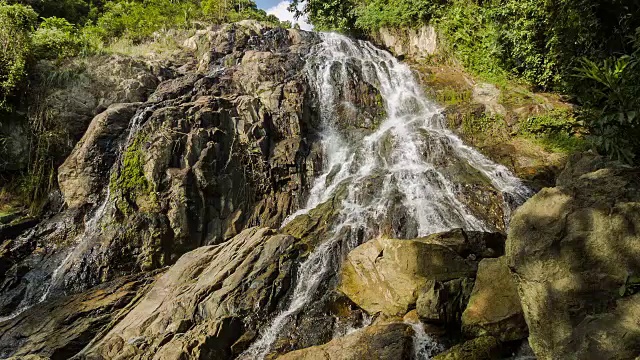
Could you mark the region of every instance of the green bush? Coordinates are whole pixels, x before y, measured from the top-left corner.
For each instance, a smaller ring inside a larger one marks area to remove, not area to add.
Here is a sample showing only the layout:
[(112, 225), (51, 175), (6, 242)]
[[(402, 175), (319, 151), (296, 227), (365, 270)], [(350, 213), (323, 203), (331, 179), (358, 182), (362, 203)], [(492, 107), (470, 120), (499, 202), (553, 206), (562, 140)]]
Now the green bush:
[(558, 109), (543, 114), (530, 117), (522, 123), (518, 133), (532, 139), (549, 151), (558, 152), (571, 152), (585, 150), (588, 144), (582, 135), (583, 129), (581, 122), (577, 120), (573, 112), (574, 111)]
[(503, 69), (501, 60), (503, 52), (500, 36), (499, 28), (494, 20), (493, 8), (483, 7), (467, 0), (455, 0), (440, 12), (435, 22), (445, 41), (446, 45), (462, 63), (468, 69), (475, 74), (494, 82), (501, 82), (507, 77), (507, 72)]
[(45, 59), (50, 59), (63, 58), (77, 56), (85, 45), (82, 38), (75, 27), (63, 18), (52, 17), (44, 19), (32, 37), (34, 52), (38, 58)]
[(613, 158), (629, 163), (637, 162), (640, 151), (640, 61), (637, 50), (633, 55), (607, 59), (601, 62), (596, 62), (586, 59), (581, 59), (581, 64), (576, 70), (578, 79), (582, 80), (584, 85), (580, 97), (583, 107), (581, 115), (590, 132), (590, 138), (598, 149)]
[(359, 28), (371, 31), (384, 27), (396, 28), (401, 27), (412, 27), (421, 25), (431, 18), (437, 8), (442, 5), (437, 1), (429, 0), (373, 0), (356, 8), (355, 12), (357, 16), (356, 25)]
[[(315, 26), (317, 30), (326, 31), (331, 31), (354, 32), (357, 30), (356, 22), (357, 18), (356, 11), (356, 3), (351, 0), (292, 0), (289, 9), (295, 12), (297, 17), (306, 14), (309, 22)], [(302, 4), (302, 10), (299, 9)]]
[(264, 10), (258, 9), (254, 1), (250, 0), (237, 0), (233, 1), (217, 0), (204, 0), (201, 2), (202, 12), (205, 19), (213, 23), (233, 22), (248, 19), (250, 19), (272, 23), (276, 25), (282, 25), (288, 27), (292, 24), (281, 24), (278, 18), (273, 15), (268, 15)]
[(73, 23), (81, 23), (85, 21), (92, 8), (105, 2), (101, 0), (9, 0), (8, 3), (19, 3), (30, 7), (43, 18), (54, 17), (64, 18)]
[(100, 31), (102, 37), (107, 40), (125, 36), (134, 41), (141, 41), (149, 37), (155, 32), (163, 28), (167, 28), (184, 24), (187, 17), (183, 11), (186, 10), (186, 4), (181, 2), (173, 2), (169, 0), (150, 0), (142, 2), (126, 0), (123, 1), (111, 2), (106, 4), (104, 13), (97, 21), (97, 26)]
[(10, 108), (9, 99), (15, 95), (15, 91), (21, 86), (27, 75), (27, 69), (31, 56), (31, 33), (37, 21), (37, 14), (30, 7), (21, 5), (8, 5), (4, 2), (0, 2), (0, 47), (2, 50), (0, 53), (0, 110)]

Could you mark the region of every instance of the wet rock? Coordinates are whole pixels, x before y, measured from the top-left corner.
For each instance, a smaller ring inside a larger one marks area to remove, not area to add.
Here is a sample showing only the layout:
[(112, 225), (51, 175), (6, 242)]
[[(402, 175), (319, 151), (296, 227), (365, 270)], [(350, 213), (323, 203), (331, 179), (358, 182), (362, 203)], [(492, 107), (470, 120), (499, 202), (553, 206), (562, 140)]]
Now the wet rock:
[(455, 346), (441, 354), (433, 357), (433, 360), (489, 360), (502, 358), (502, 351), (501, 346), (497, 339), (489, 336), (484, 336), (463, 343)]
[(122, 278), (110, 283), (105, 284), (79, 295), (62, 298), (56, 301), (39, 304), (29, 309), (12, 319), (0, 323), (0, 357), (14, 356), (21, 359), (37, 356), (44, 358), (59, 359), (68, 359), (77, 353), (89, 343), (93, 337), (106, 330), (123, 314), (127, 312), (126, 307), (138, 297), (145, 293), (147, 286), (153, 278), (149, 275)]
[(270, 229), (253, 228), (244, 231), (228, 242), (221, 245), (203, 247), (186, 254), (159, 279), (139, 303), (98, 342), (92, 345), (83, 356), (89, 359), (166, 358), (196, 357), (207, 358), (228, 358), (238, 355), (248, 341), (257, 335), (256, 327), (264, 322), (268, 316), (278, 309), (279, 302), (288, 292), (295, 269), (294, 262), (298, 254), (295, 237), (281, 235)]
[(344, 337), (335, 339), (325, 345), (317, 346), (295, 351), (276, 358), (279, 360), (292, 360), (294, 359), (317, 360), (336, 359), (334, 360), (361, 359), (385, 359), (392, 360), (411, 359), (413, 348), (413, 331), (410, 325), (402, 323), (394, 323), (386, 325), (373, 325), (357, 331)]
[(478, 337), (486, 335), (493, 336), (504, 342), (518, 340), (526, 338), (528, 334), (514, 278), (506, 264), (506, 259), (502, 257), (497, 259), (483, 259), (478, 266), (478, 272), (468, 305), (462, 316), (462, 322), (463, 332), (469, 337)]
[(418, 296), (416, 304), (417, 313), (422, 321), (432, 324), (441, 325), (450, 330), (454, 333), (459, 332), (459, 327), (461, 323), (461, 317), (469, 300), (474, 284), (474, 280), (470, 278), (462, 278), (444, 282), (438, 281), (429, 281), (425, 287), (425, 290)]
[(380, 238), (367, 242), (350, 252), (342, 268), (340, 288), (349, 298), (370, 314), (381, 313), (390, 316), (402, 315), (415, 305), (419, 295), (425, 288), (430, 280), (445, 281), (463, 277), (474, 277), (476, 269), (476, 263), (465, 259), (449, 248), (429, 239), (399, 240)]
[(71, 154), (58, 170), (58, 182), (65, 199), (66, 204), (71, 207), (77, 207), (89, 203), (96, 204), (99, 200), (99, 196), (104, 184), (104, 179), (108, 178), (110, 170), (118, 156), (119, 145), (131, 119), (141, 103), (133, 103), (131, 104), (120, 104), (112, 105), (99, 115), (94, 118), (82, 139), (76, 144), (75, 148)]
[(575, 168), (570, 163), (559, 183), (560, 187), (544, 189), (521, 207), (512, 220), (507, 246), (508, 265), (515, 275), (524, 312), (530, 333), (529, 341), (538, 358), (593, 359), (632, 359), (640, 352), (640, 317), (639, 275), (640, 239), (636, 230), (640, 220), (640, 173), (635, 169), (611, 165), (604, 169), (588, 172)]

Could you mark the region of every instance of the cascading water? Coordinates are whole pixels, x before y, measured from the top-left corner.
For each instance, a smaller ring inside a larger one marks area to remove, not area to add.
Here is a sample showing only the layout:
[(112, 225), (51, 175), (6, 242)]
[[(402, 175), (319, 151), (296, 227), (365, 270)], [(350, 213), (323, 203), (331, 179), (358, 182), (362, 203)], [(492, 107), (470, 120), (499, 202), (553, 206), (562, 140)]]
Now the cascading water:
[[(44, 282), (34, 281), (28, 285), (34, 288), (27, 292), (39, 296), (25, 296), (22, 300), (17, 309), (9, 315), (0, 318), (0, 322), (8, 321), (15, 318), (32, 307), (41, 303), (49, 299), (55, 291), (65, 294), (67, 285), (65, 282), (67, 274), (77, 268), (77, 264), (83, 261), (88, 254), (87, 250), (90, 246), (91, 240), (99, 231), (100, 222), (107, 211), (111, 202), (111, 192), (109, 186), (107, 186), (106, 192), (100, 205), (95, 207), (89, 211), (90, 216), (84, 221), (84, 228), (74, 240), (72, 245), (64, 253), (55, 255), (59, 258), (57, 265), (49, 275), (43, 279)], [(121, 163), (124, 151), (132, 142), (142, 123), (147, 117), (153, 106), (149, 106), (136, 114), (130, 121), (127, 133), (127, 137), (122, 143), (116, 160), (110, 172), (110, 174), (117, 170)], [(35, 236), (31, 232), (24, 236)], [(45, 289), (40, 294), (36, 294), (42, 291), (39, 289)]]
[[(287, 309), (278, 315), (250, 348), (241, 355), (241, 359), (260, 359), (265, 357), (287, 323), (320, 296), (317, 291), (324, 281), (337, 274), (340, 264), (348, 252), (360, 244), (381, 235), (387, 235), (402, 238), (424, 236), (457, 228), (484, 231), (492, 229), (458, 199), (456, 183), (441, 170), (442, 164), (456, 161), (471, 167), (484, 176), (503, 197), (506, 222), (511, 210), (529, 197), (529, 190), (503, 166), (497, 165), (463, 142), (445, 127), (440, 109), (426, 98), (408, 66), (399, 62), (390, 54), (376, 48), (367, 42), (353, 40), (337, 34), (322, 34), (323, 41), (309, 58), (307, 65), (309, 80), (316, 90), (321, 106), (324, 128), (322, 141), (325, 149), (325, 172), (316, 181), (310, 193), (307, 206), (285, 220), (285, 225), (296, 217), (310, 211), (341, 192), (345, 194), (341, 209), (333, 222), (330, 233), (299, 267), (296, 283)], [(386, 118), (375, 131), (363, 137), (346, 136), (339, 125), (338, 106), (344, 103), (341, 89), (351, 78), (354, 67), (360, 69), (362, 80), (379, 90), (386, 109)], [(416, 358), (428, 358), (436, 345), (424, 332), (416, 331)], [(393, 211), (400, 208), (406, 213), (402, 220), (408, 224), (402, 230), (394, 229), (389, 234), (388, 224)]]

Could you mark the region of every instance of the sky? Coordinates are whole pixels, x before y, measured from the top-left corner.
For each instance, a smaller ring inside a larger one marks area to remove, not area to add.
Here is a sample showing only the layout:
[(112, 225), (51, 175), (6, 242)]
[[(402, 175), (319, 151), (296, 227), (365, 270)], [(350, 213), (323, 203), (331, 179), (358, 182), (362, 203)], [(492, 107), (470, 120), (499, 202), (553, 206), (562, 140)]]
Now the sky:
[(306, 22), (303, 18), (297, 19), (299, 20), (294, 19), (294, 15), (288, 11), (289, 1), (287, 0), (256, 0), (255, 2), (259, 8), (264, 9), (268, 14), (272, 14), (277, 16), (281, 21), (290, 21), (293, 23), (298, 23), (302, 29), (307, 30), (311, 30), (312, 26)]

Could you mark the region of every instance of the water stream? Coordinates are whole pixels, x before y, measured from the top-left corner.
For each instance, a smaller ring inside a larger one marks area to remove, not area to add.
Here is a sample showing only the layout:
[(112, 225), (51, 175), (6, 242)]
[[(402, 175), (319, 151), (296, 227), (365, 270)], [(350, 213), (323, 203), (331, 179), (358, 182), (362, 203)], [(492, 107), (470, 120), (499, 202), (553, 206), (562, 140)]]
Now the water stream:
[[(389, 53), (378, 49), (367, 42), (353, 40), (337, 34), (321, 34), (323, 40), (308, 59), (307, 68), (309, 80), (317, 93), (321, 107), (324, 128), (322, 140), (325, 152), (325, 172), (315, 181), (306, 206), (285, 220), (284, 225), (298, 216), (309, 212), (341, 191), (346, 193), (342, 206), (332, 225), (330, 233), (299, 267), (296, 284), (287, 309), (277, 315), (252, 346), (239, 357), (243, 359), (262, 359), (267, 355), (287, 324), (308, 305), (318, 298), (317, 289), (328, 279), (339, 271), (339, 267), (348, 252), (360, 244), (383, 234), (400, 238), (424, 236), (457, 228), (482, 231), (492, 230), (490, 226), (462, 203), (457, 195), (457, 185), (443, 169), (443, 164), (458, 162), (477, 170), (503, 196), (506, 222), (512, 209), (524, 202), (529, 195), (529, 190), (503, 166), (494, 163), (472, 148), (466, 145), (445, 126), (441, 110), (426, 97), (408, 66), (398, 61)], [(377, 129), (364, 136), (350, 136), (341, 126), (339, 107), (344, 104), (345, 85), (350, 81), (364, 81), (378, 89), (387, 114)], [(437, 345), (419, 328), (416, 332), (416, 358), (428, 359)], [(402, 211), (403, 228), (389, 230), (390, 219), (398, 216), (397, 211)]]
[[(38, 296), (25, 296), (15, 311), (6, 316), (0, 317), (0, 322), (8, 321), (15, 318), (29, 309), (50, 299), (54, 294), (59, 295), (65, 294), (69, 286), (67, 282), (70, 273), (83, 271), (79, 265), (85, 260), (93, 241), (100, 232), (100, 223), (112, 203), (110, 187), (108, 186), (101, 202), (88, 211), (83, 229), (74, 239), (66, 251), (53, 255), (59, 258), (59, 262), (50, 274), (42, 278), (36, 276), (32, 277), (32, 282), (27, 283), (30, 288), (26, 294), (34, 294)], [(116, 160), (109, 173), (109, 179), (113, 172), (119, 169), (125, 149), (131, 144), (142, 124), (154, 107), (150, 106), (138, 112), (130, 121), (126, 139), (121, 143)], [(34, 236), (32, 233), (25, 236)]]

